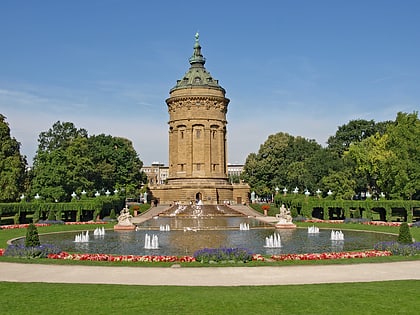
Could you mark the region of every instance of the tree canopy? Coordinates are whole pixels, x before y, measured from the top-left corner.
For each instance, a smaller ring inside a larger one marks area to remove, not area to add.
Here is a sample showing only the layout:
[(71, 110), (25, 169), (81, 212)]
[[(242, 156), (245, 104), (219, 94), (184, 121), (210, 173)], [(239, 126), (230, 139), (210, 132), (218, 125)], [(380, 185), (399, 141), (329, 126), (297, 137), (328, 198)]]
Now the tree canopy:
[(127, 139), (102, 134), (89, 137), (86, 129), (77, 129), (71, 121), (62, 123), (58, 121), (47, 132), (41, 132), (38, 140), (39, 146), (34, 161), (33, 175), (31, 191), (32, 195), (38, 194), (47, 200), (68, 201), (74, 191), (78, 196), (83, 191), (87, 191), (91, 196), (97, 191), (103, 193), (108, 190), (112, 191), (116, 189), (132, 195), (137, 195), (144, 176), (141, 171), (142, 164), (131, 142)]
[(20, 154), (20, 143), (13, 137), (11, 137), (10, 129), (5, 116), (0, 113), (0, 202), (7, 202), (16, 201), (24, 188), (25, 178), (26, 158)]
[(370, 193), (374, 198), (385, 197), (391, 199), (420, 199), (420, 123), (417, 112), (409, 113), (398, 113), (395, 121), (388, 121), (376, 123), (372, 120), (353, 120), (338, 128), (336, 134), (328, 139), (328, 146), (323, 148), (313, 140), (292, 136), (282, 132), (269, 136), (257, 153), (248, 154), (244, 168), (242, 179), (248, 182), (254, 191), (260, 195), (270, 194), (278, 187), (298, 188), (301, 193), (306, 189), (313, 193), (320, 188), (324, 193), (329, 190), (334, 190), (334, 198), (351, 199), (356, 195)]

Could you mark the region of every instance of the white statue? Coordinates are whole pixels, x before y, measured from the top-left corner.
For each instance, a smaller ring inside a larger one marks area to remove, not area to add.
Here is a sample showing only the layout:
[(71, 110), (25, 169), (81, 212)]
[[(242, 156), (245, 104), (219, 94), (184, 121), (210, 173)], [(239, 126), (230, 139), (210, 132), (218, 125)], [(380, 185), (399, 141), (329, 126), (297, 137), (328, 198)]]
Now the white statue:
[(280, 213), (275, 217), (279, 219), (278, 225), (279, 224), (291, 223), (293, 219), (291, 215), (291, 214), (290, 210), (286, 208), (284, 204), (282, 204), (282, 205), (280, 208)]
[(122, 209), (119, 216), (118, 217), (118, 225), (131, 226), (132, 224), (130, 220), (132, 217), (130, 213), (128, 208), (126, 207)]

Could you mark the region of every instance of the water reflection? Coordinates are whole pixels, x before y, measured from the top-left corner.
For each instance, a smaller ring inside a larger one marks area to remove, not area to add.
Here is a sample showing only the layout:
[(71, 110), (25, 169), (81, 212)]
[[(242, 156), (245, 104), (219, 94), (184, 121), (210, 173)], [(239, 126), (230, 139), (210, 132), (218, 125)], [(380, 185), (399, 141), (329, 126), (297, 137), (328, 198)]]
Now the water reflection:
[[(88, 243), (75, 243), (74, 239), (76, 234), (81, 232), (40, 235), (41, 243), (57, 244), (63, 251), (73, 252), (102, 253), (121, 255), (191, 255), (197, 250), (205, 248), (232, 247), (239, 247), (246, 248), (255, 253), (271, 255), (271, 254), (304, 253), (347, 251), (363, 249), (371, 249), (376, 242), (396, 240), (396, 236), (385, 234), (371, 233), (352, 231), (344, 231), (345, 241), (334, 241), (330, 240), (331, 230), (321, 230), (319, 234), (308, 234), (306, 229), (293, 229), (277, 230), (273, 227), (251, 218), (239, 217), (208, 216), (199, 218), (185, 217), (161, 217), (147, 221), (140, 225), (138, 231), (119, 231), (107, 230), (103, 236), (94, 237), (92, 232)], [(275, 233), (280, 233), (282, 248), (265, 248), (265, 238)], [(145, 234), (157, 235), (159, 242), (159, 249), (145, 249)], [(251, 230), (239, 230), (240, 223), (248, 223)], [(170, 231), (160, 231), (160, 225), (170, 225)]]

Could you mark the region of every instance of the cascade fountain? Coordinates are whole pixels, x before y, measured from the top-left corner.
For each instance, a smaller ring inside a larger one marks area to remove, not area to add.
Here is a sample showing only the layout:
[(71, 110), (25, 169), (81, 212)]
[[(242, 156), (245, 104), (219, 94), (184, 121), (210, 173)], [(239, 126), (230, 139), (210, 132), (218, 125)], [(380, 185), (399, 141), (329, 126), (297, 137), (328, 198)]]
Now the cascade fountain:
[(265, 238), (265, 246), (263, 247), (270, 248), (278, 248), (282, 247), (281, 243), (280, 234), (276, 233), (274, 233), (274, 234), (270, 236)]
[(159, 245), (158, 236), (153, 234), (151, 237), (149, 234), (146, 234), (145, 237), (145, 243), (144, 248), (147, 249), (158, 249), (159, 247)]
[(159, 231), (170, 231), (170, 225), (168, 224), (164, 225), (160, 225)]
[(332, 230), (331, 232), (331, 236), (330, 239), (334, 241), (344, 241), (344, 235), (342, 231), (336, 231)]
[(75, 236), (75, 238), (74, 242), (79, 243), (89, 242), (89, 233), (87, 230), (85, 234), (83, 232)]
[(99, 227), (95, 229), (93, 233), (94, 236), (103, 236), (105, 235), (105, 231), (104, 227), (99, 228)]
[(319, 234), (319, 227), (313, 226), (309, 227), (308, 228), (308, 234)]
[(245, 223), (240, 223), (239, 229), (242, 230), (250, 230), (249, 224)]

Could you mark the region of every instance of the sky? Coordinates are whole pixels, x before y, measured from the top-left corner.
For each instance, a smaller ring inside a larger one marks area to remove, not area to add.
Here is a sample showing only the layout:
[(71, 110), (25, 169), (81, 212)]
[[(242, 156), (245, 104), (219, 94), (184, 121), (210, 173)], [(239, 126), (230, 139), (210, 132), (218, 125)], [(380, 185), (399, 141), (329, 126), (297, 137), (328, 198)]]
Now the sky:
[(270, 135), (280, 132), (315, 140), (323, 146), (339, 127), (355, 119), (380, 121), (394, 120), (398, 111), (410, 113), (420, 110), (420, 0), (361, 0), (344, 1), (339, 0), (197, 1), (74, 0), (70, 1), (0, 0), (0, 113), (5, 116), (13, 137), (21, 143), (21, 153), (27, 156), (30, 166), (37, 149), (39, 133), (50, 129), (56, 121), (71, 122), (78, 128), (85, 128), (91, 136), (101, 134), (129, 138), (145, 166), (156, 161), (168, 164), (168, 115), (166, 102), (169, 92), (188, 70), (196, 33), (200, 33), (200, 42), (206, 62), (205, 67), (226, 91), (226, 97), (230, 99), (228, 110), (228, 163), (244, 163), (250, 153), (257, 152)]

